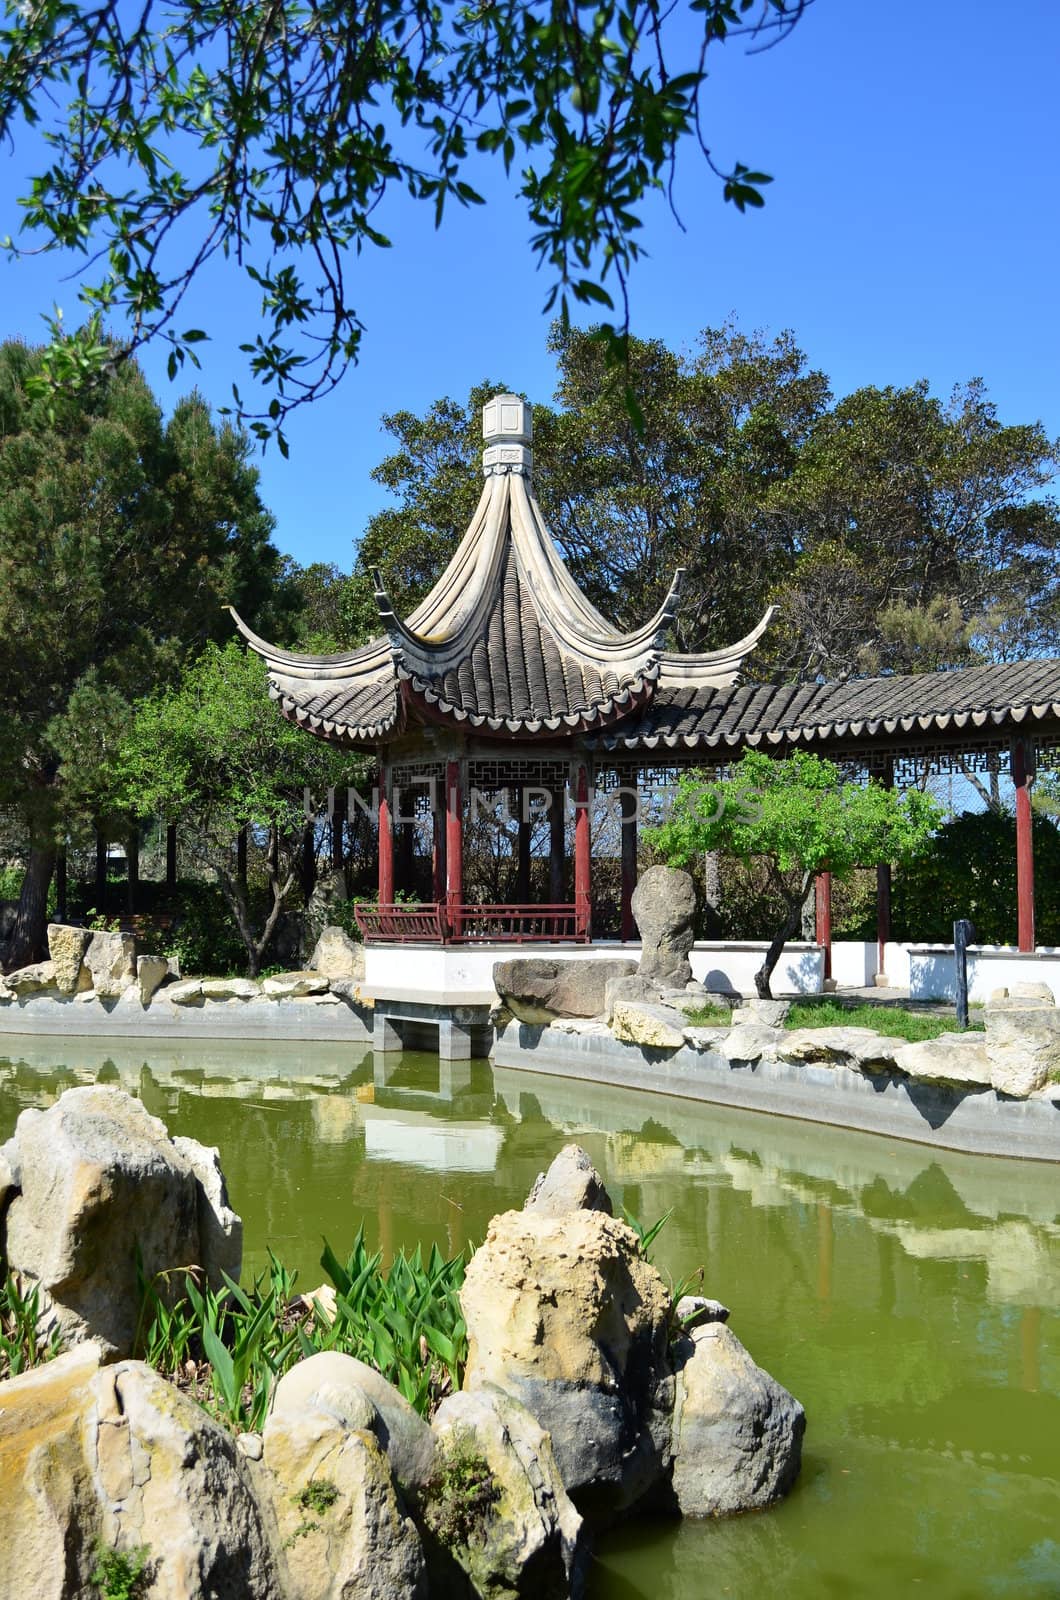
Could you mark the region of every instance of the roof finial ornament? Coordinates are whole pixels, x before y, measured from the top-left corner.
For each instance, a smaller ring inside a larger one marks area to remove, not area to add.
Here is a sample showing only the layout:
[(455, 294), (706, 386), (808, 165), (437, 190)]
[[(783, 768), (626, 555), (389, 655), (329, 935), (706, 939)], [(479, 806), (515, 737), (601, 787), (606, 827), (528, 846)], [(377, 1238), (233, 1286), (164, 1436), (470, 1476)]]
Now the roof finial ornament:
[(483, 436), (488, 445), (482, 457), (485, 477), (514, 473), (529, 479), (532, 473), (533, 455), (530, 445), (532, 438), (532, 414), (530, 405), (524, 400), (512, 394), (500, 394), (492, 398), (483, 406)]

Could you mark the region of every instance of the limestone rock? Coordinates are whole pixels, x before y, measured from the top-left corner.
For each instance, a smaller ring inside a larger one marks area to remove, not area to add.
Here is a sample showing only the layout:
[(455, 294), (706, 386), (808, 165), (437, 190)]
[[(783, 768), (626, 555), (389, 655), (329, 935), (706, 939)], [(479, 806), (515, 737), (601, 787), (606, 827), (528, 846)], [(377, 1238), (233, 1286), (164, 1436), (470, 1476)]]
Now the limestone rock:
[(778, 1027), (783, 1025), (791, 1009), (791, 1001), (774, 999), (750, 998), (734, 1009), (732, 1016), (732, 1026), (752, 1025)]
[(671, 1007), (621, 1000), (614, 1005), (611, 1027), (615, 1039), (644, 1046), (665, 1049), (677, 1049), (684, 1043), (684, 1016)]
[(201, 1260), (197, 1182), (190, 1166), (169, 1141), (164, 1125), (121, 1089), (100, 1086), (70, 1089), (45, 1111), (23, 1110), (5, 1153), (20, 1189), (6, 1214), (6, 1254), (11, 1266), (42, 1283), (66, 1338), (96, 1337), (112, 1351), (122, 1355), (131, 1349), (139, 1312), (136, 1255), (139, 1248), (147, 1277)]
[(0, 1149), (0, 1217), (2, 1217), (4, 1209), (10, 1196), (16, 1191), (17, 1187), (14, 1176), (3, 1149)]
[(136, 979), (139, 996), (142, 1005), (147, 1006), (160, 986), (169, 974), (169, 962), (164, 958), (152, 955), (142, 955), (137, 958), (136, 967)]
[(15, 992), (9, 985), (3, 974), (0, 974), (0, 1005), (5, 1005), (14, 1002), (16, 997)]
[(934, 1039), (905, 1044), (895, 1052), (895, 1065), (899, 1072), (917, 1081), (959, 1088), (982, 1089), (991, 1087), (991, 1071), (983, 1035), (978, 1033), (955, 1033), (949, 1032)]
[(1009, 1001), (1002, 1005), (988, 1005), (985, 1010), (985, 1048), (990, 1070), (990, 1081), (995, 1090), (1010, 1096), (1024, 1097), (1041, 1089), (1050, 1081), (1060, 1081), (1060, 1012), (1055, 1005), (1041, 1003), (1039, 996), (1012, 998), (1012, 991), (1018, 987), (1043, 988), (1047, 985), (1012, 985)]
[(350, 1428), (323, 1410), (307, 1409), (298, 1414), (273, 1411), (264, 1427), (263, 1442), (266, 1484), (285, 1560), (285, 1593), (289, 1600), (426, 1600), (426, 1564), (419, 1536), (396, 1492), (386, 1456), (372, 1432)]
[(562, 1216), (574, 1210), (596, 1210), (612, 1215), (612, 1203), (602, 1180), (586, 1151), (576, 1144), (569, 1144), (556, 1156), (546, 1172), (539, 1174), (526, 1201), (524, 1209), (550, 1216)]
[(85, 952), (84, 961), (92, 976), (95, 991), (102, 999), (116, 999), (136, 981), (136, 963), (135, 940), (131, 934), (101, 931), (93, 933)]
[(682, 986), (693, 977), (688, 957), (694, 941), (695, 893), (693, 880), (687, 872), (664, 866), (650, 867), (640, 878), (632, 895), (632, 912), (642, 939), (642, 954), (638, 969), (642, 977)]
[(836, 1026), (791, 1030), (784, 1034), (778, 1048), (781, 1059), (800, 1062), (844, 1065), (869, 1073), (895, 1070), (896, 1054), (908, 1042), (899, 1037), (884, 1036), (868, 1028)]
[(0, 1421), (0, 1600), (64, 1600), (98, 1593), (92, 1581), (96, 1540), (125, 1553), (148, 1546), (151, 1600), (186, 1600), (190, 1596), (221, 1596), (250, 1600), (284, 1600), (260, 1514), (234, 1440), (201, 1409), (141, 1362), (100, 1368), (100, 1346), (85, 1342), (47, 1364), (3, 1384)]
[(146, 1546), (152, 1551), (150, 1594), (153, 1600), (186, 1600), (190, 1596), (229, 1596), (257, 1600), (286, 1600), (262, 1513), (255, 1497), (247, 1463), (234, 1438), (199, 1406), (143, 1363), (129, 1361), (101, 1370), (93, 1383), (94, 1415), (89, 1419), (88, 1444), (96, 1458), (95, 1485), (102, 1501), (101, 1541), (119, 1548)]
[[(479, 1513), (464, 1538), (457, 1507), (458, 1537), (445, 1545), (450, 1554), (469, 1576), (475, 1594), (485, 1597), (525, 1597), (529, 1600), (564, 1600), (581, 1589), (581, 1570), (586, 1553), (582, 1541), (582, 1519), (567, 1495), (548, 1435), (524, 1406), (499, 1390), (487, 1387), (445, 1398), (435, 1415), (433, 1427), (441, 1446), (439, 1461), (443, 1466), (449, 1452), (466, 1453), (470, 1447), (488, 1465), (495, 1501)], [(452, 1508), (431, 1499), (430, 1487), (422, 1502), (424, 1523), (433, 1531), (446, 1523), (452, 1535)]]
[[(348, 899), (344, 874), (341, 869), (323, 873), (316, 880), (302, 921), (301, 938), (302, 955), (316, 946), (323, 931), (334, 924), (334, 908)], [(316, 963), (310, 959), (309, 966), (314, 967)]]
[(240, 977), (224, 977), (222, 978), (202, 978), (201, 983), (201, 994), (205, 1000), (225, 1000), (232, 999), (247, 1000), (257, 998), (262, 991), (256, 980)]
[(166, 999), (177, 1005), (200, 1005), (203, 999), (202, 980), (197, 978), (192, 978), (179, 981), (173, 984), (167, 985), (164, 992)]
[(683, 1035), (686, 1045), (699, 1052), (717, 1051), (722, 1043), (730, 1037), (730, 1029), (721, 1026), (713, 1027), (696, 1025), (684, 1027)]
[(359, 983), (364, 980), (365, 960), (363, 944), (356, 942), (339, 926), (326, 926), (322, 930), (311, 955), (308, 965), (311, 970), (322, 973), (330, 979), (349, 979)]
[(39, 993), (58, 990), (55, 967), (51, 959), (15, 970), (6, 975), (6, 984), (15, 996), (28, 996)]
[(633, 1229), (600, 1211), (579, 1210), (557, 1217), (530, 1210), (504, 1213), (492, 1220), (485, 1241), (469, 1263), (461, 1298), (470, 1343), (464, 1389), (494, 1385), (520, 1401), (550, 1434), (562, 1479), (580, 1507), (616, 1507), (634, 1502), (656, 1478), (667, 1455), (672, 1389), (668, 1339), (669, 1293), (659, 1273), (642, 1256)]
[(745, 1025), (731, 1030), (719, 1039), (713, 1048), (731, 1064), (754, 1064), (762, 1060), (776, 1060), (785, 1036), (781, 1030), (759, 1025)]
[(0, 1389), (0, 1581), (0, 1600), (61, 1600), (94, 1593), (89, 1581), (95, 1562), (93, 1542), (98, 1513), (81, 1442), (82, 1423), (91, 1408), (91, 1384), (99, 1372), (100, 1346), (87, 1341), (46, 1364), (6, 1381)]
[(432, 1470), (435, 1445), (431, 1429), (394, 1386), (372, 1368), (352, 1356), (329, 1350), (303, 1359), (290, 1368), (277, 1385), (270, 1414), (276, 1418), (297, 1417), (309, 1411), (324, 1412), (342, 1427), (367, 1429), (376, 1436), (402, 1489), (411, 1493), (425, 1484)]
[(92, 983), (91, 973), (87, 973), (83, 965), (85, 953), (92, 936), (88, 929), (61, 924), (49, 924), (47, 928), (48, 950), (54, 969), (56, 986), (61, 993), (71, 994), (90, 987)]
[(555, 1018), (594, 1017), (604, 1013), (607, 986), (610, 981), (627, 977), (636, 972), (636, 963), (630, 960), (606, 960), (580, 959), (554, 960), (530, 958), (497, 962), (493, 969), (493, 984), (502, 1002), (520, 1021), (528, 1023), (547, 1023)]
[(238, 1283), (242, 1264), (243, 1226), (241, 1217), (231, 1208), (218, 1148), (206, 1146), (188, 1136), (176, 1136), (171, 1143), (192, 1170), (197, 1189), (197, 1218), (199, 1238), (199, 1265), (205, 1270), (210, 1287), (219, 1290), (223, 1285), (222, 1272)]
[(329, 987), (329, 979), (321, 973), (305, 970), (298, 970), (279, 974), (265, 979), (263, 983), (263, 992), (271, 998), (294, 998), (325, 993)]
[(1052, 988), (1048, 983), (1039, 981), (1018, 981), (1011, 984), (1005, 993), (1009, 999), (1019, 1002), (1035, 1001), (1050, 1005), (1056, 1005), (1056, 997)]
[(718, 1320), (697, 1327), (678, 1344), (676, 1398), (673, 1443), (673, 1490), (681, 1510), (687, 1516), (722, 1516), (768, 1506), (785, 1494), (798, 1475), (805, 1422), (803, 1406), (755, 1362), (730, 1329)]

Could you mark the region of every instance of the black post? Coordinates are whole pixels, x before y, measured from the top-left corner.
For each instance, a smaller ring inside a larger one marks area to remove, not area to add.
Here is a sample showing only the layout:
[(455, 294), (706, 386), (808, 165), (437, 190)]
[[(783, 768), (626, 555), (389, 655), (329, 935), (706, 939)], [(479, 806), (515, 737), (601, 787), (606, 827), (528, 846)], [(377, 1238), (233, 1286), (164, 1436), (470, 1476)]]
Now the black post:
[(969, 1017), (968, 999), (967, 951), (970, 943), (975, 942), (975, 927), (969, 919), (959, 919), (953, 923), (956, 987), (956, 1017), (960, 1030), (967, 1030)]

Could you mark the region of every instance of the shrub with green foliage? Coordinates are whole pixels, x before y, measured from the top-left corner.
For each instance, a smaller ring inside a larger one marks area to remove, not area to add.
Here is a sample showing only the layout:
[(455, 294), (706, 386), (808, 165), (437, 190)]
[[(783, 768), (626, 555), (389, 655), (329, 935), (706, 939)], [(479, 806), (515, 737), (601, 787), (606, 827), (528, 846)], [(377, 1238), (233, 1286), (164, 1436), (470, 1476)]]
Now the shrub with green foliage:
[[(952, 942), (954, 919), (965, 917), (972, 919), (978, 942), (989, 944), (1015, 944), (1017, 920), (1015, 818), (985, 811), (958, 815), (937, 830), (929, 852), (895, 872), (892, 891), (892, 926), (895, 939)], [(1060, 831), (1052, 820), (1036, 815), (1033, 836), (1035, 879), (1036, 941), (1041, 945), (1060, 945)]]
[(177, 957), (182, 973), (225, 975), (242, 972), (246, 965), (246, 950), (220, 885), (206, 882), (184, 882), (179, 887), (176, 913), (171, 931), (166, 941), (166, 953)]
[(42, 1317), (39, 1285), (26, 1282), (10, 1271), (6, 1271), (0, 1283), (0, 1382), (52, 1359), (61, 1352), (62, 1343), (58, 1328), (47, 1324)]
[(120, 1551), (99, 1542), (95, 1547), (96, 1564), (90, 1578), (103, 1600), (138, 1600), (139, 1596), (146, 1594), (150, 1580), (149, 1570), (150, 1550), (146, 1545), (127, 1551)]

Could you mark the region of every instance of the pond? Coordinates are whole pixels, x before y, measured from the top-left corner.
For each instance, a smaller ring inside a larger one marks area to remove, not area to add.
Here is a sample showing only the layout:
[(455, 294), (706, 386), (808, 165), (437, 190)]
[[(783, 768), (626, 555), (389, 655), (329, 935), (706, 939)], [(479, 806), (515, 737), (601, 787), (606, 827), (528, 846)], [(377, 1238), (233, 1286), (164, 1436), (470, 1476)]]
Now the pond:
[(246, 1273), (262, 1269), (270, 1244), (310, 1288), (320, 1281), (319, 1252), (324, 1235), (341, 1254), (363, 1220), (370, 1240), (386, 1252), (421, 1241), (451, 1252), (481, 1238), (490, 1215), (521, 1203), (537, 1172), (572, 1138), (586, 1146), (615, 1200), (648, 1223), (673, 1208), (654, 1255), (675, 1280), (703, 1265), (705, 1291), (732, 1307), (731, 1326), (759, 1361), (804, 1402), (809, 1422), (802, 1476), (791, 1498), (772, 1511), (718, 1524), (631, 1523), (600, 1543), (590, 1600), (698, 1600), (701, 1595), (798, 1600), (920, 1592), (940, 1600), (1060, 1597), (1060, 1173), (1036, 1164), (967, 1157), (781, 1119), (472, 1064), (449, 1068), (423, 1054), (373, 1060), (343, 1045), (162, 1045), (8, 1037), (0, 1052), (0, 1141), (25, 1105), (44, 1105), (75, 1082), (120, 1081), (176, 1132), (219, 1146), (233, 1202), (246, 1220)]

